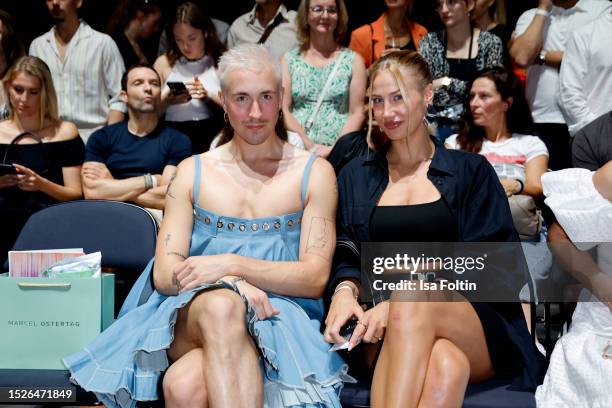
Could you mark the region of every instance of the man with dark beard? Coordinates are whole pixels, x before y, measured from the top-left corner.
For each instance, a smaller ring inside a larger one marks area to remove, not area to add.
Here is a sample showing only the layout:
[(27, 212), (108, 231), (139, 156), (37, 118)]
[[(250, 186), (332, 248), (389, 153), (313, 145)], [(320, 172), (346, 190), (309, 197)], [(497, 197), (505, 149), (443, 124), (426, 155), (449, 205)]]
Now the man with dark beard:
[(40, 58), (49, 66), (57, 93), (60, 117), (64, 120), (72, 121), (78, 126), (80, 135), (86, 141), (94, 130), (104, 125), (118, 122), (124, 119), (125, 106), (119, 98), (121, 76), (125, 70), (122, 58), (114, 41), (107, 35), (94, 30), (85, 22), (78, 17), (78, 10), (82, 4), (82, 0), (47, 0), (46, 5), (55, 24), (50, 31), (35, 39), (30, 46), (29, 54)]
[(159, 124), (157, 111), (161, 100), (161, 81), (156, 71), (148, 65), (138, 64), (129, 68), (121, 80), (122, 90), (119, 97), (127, 104), (129, 118), (127, 122), (123, 122), (101, 128), (92, 134), (86, 146), (85, 162), (82, 168), (82, 180), (85, 199), (107, 199), (133, 202), (147, 208), (160, 210), (164, 208), (167, 186), (176, 173), (176, 167), (180, 162), (191, 154), (191, 144), (187, 136), (172, 129)]

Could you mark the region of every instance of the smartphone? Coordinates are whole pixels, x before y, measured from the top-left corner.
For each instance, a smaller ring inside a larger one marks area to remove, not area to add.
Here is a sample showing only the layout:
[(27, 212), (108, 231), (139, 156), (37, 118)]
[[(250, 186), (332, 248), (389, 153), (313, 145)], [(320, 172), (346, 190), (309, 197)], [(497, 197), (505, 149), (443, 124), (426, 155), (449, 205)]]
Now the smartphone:
[(188, 91), (184, 83), (182, 82), (167, 82), (167, 86), (170, 88), (171, 92), (175, 95), (179, 95), (184, 93), (188, 93)]
[(0, 164), (0, 176), (9, 175), (14, 175), (18, 174), (16, 169), (13, 165), (9, 164)]

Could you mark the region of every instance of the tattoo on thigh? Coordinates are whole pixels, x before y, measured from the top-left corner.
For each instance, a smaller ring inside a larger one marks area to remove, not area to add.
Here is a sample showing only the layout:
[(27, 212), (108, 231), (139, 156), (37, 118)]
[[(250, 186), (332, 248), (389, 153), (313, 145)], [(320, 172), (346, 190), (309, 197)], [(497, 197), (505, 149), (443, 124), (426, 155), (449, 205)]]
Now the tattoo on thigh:
[(170, 256), (171, 255), (177, 256), (183, 258), (183, 259), (187, 259), (187, 256), (184, 255), (178, 252), (172, 251), (171, 252), (167, 252), (166, 255)]
[(333, 244), (333, 239), (332, 235), (333, 227), (333, 221), (321, 217), (313, 217), (310, 225), (307, 242), (306, 253), (310, 253), (321, 257), (327, 260), (331, 259), (331, 255)]

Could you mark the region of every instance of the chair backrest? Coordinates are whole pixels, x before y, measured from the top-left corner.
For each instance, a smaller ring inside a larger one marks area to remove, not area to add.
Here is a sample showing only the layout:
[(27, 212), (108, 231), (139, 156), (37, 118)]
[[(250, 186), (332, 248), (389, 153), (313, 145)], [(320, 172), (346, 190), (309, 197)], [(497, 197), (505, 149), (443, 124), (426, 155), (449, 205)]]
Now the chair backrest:
[(53, 205), (34, 214), (28, 219), (14, 245), (12, 250), (28, 250), (74, 248), (83, 248), (86, 253), (102, 251), (102, 266), (105, 266), (142, 271), (154, 255), (158, 228), (157, 223), (150, 213), (141, 207), (123, 202), (103, 200), (78, 200)]

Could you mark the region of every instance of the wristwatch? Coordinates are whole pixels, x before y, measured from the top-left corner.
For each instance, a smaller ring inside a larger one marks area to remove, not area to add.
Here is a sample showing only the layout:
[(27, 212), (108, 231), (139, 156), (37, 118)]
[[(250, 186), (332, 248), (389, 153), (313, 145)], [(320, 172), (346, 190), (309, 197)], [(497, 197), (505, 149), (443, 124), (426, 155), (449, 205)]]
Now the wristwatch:
[(448, 88), (452, 82), (450, 77), (443, 77), (441, 80), (441, 86), (444, 88)]
[(545, 50), (541, 50), (537, 58), (536, 59), (536, 63), (539, 65), (545, 65), (546, 63), (546, 59), (547, 51)]

